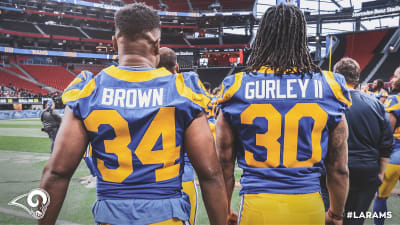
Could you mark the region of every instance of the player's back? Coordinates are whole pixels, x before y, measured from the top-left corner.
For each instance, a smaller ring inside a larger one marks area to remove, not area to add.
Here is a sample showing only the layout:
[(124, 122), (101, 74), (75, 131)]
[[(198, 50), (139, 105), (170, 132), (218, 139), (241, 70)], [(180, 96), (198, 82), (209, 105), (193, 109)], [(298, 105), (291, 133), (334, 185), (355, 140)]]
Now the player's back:
[(308, 75), (292, 74), (277, 75), (263, 66), (258, 72), (248, 73), (239, 73), (224, 80), (223, 85), (223, 94), (220, 103), (220, 109), (224, 117), (231, 125), (238, 140), (237, 145), (237, 153), (238, 165), (244, 170), (241, 180), (242, 187), (241, 194), (271, 193), (286, 194), (298, 194), (320, 192), (319, 181), (320, 171), (327, 153), (328, 146), (329, 128), (341, 121), (343, 112), (351, 105), (349, 94), (345, 86), (344, 78), (340, 75), (329, 73)]
[[(82, 120), (87, 130), (92, 150), (92, 155), (95, 166), (95, 172), (98, 178), (97, 189), (98, 199), (167, 199), (181, 196), (181, 180), (183, 164), (183, 146), (184, 130), (202, 109), (203, 99), (196, 84), (197, 78), (191, 74), (172, 74), (164, 68), (156, 69), (139, 69), (112, 66), (105, 69), (94, 78), (84, 79), (78, 76), (78, 81), (65, 91), (64, 100), (78, 118)], [(68, 96), (71, 91), (76, 91), (75, 95)]]

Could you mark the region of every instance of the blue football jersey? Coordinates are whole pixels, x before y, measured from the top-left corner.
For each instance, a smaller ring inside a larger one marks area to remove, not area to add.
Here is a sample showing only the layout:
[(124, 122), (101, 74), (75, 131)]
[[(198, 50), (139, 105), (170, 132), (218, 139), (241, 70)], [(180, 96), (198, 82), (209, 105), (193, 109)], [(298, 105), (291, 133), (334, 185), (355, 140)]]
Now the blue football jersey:
[(198, 85), (198, 78), (194, 73), (172, 74), (164, 68), (154, 69), (136, 69), (128, 67), (109, 66), (94, 77), (86, 72), (79, 75), (65, 91), (62, 97), (64, 102), (71, 108), (76, 117), (83, 121), (90, 140), (92, 158), (98, 180), (97, 185), (97, 191), (98, 199), (161, 199), (181, 196), (182, 171), (184, 166), (183, 155), (183, 144), (184, 132), (191, 122), (208, 105), (208, 100)]
[(388, 97), (388, 92), (384, 89), (379, 90), (381, 91), (376, 91), (372, 94), (378, 99), (382, 97)]
[(214, 124), (216, 123), (216, 118), (218, 114), (219, 108), (217, 102), (217, 101), (219, 98), (219, 96), (209, 96), (210, 100), (210, 101), (207, 106), (206, 110), (207, 118), (208, 122)]
[(400, 94), (395, 94), (397, 95), (389, 95), (384, 105), (385, 105), (385, 110), (389, 113), (391, 113), (396, 117), (397, 121), (394, 128), (394, 133), (395, 143), (394, 148), (392, 154), (395, 152), (400, 151)]
[(238, 165), (244, 170), (241, 180), (242, 189), (241, 194), (271, 193), (284, 194), (300, 194), (316, 192), (320, 192), (320, 172), (323, 167), (323, 161), (326, 157), (328, 148), (329, 128), (340, 122), (343, 114), (351, 105), (351, 100), (349, 92), (345, 86), (344, 76), (327, 72), (322, 74), (316, 73), (312, 75), (286, 74), (279, 76), (274, 74), (272, 70), (262, 67), (259, 71), (250, 73), (238, 73), (224, 79), (222, 89), (222, 97), (219, 101), (221, 113), (231, 126), (235, 133)]

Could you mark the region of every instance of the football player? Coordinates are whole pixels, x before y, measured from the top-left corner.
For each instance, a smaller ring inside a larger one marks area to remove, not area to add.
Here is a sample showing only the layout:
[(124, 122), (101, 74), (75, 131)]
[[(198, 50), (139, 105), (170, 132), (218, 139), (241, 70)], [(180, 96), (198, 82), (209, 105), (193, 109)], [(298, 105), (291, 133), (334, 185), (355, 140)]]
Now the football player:
[[(223, 168), (229, 203), (233, 192), (235, 159), (243, 170), (241, 181), (241, 204), (239, 214), (239, 224), (247, 225), (258, 224), (342, 224), (345, 201), (348, 191), (347, 142), (348, 130), (344, 113), (352, 103), (343, 76), (329, 72), (323, 72), (313, 63), (307, 48), (306, 21), (300, 9), (292, 5), (281, 4), (269, 8), (261, 19), (257, 34), (252, 46), (252, 51), (246, 71), (225, 78), (223, 82), (220, 110), (216, 125), (217, 143), (217, 153)], [(325, 163), (327, 174), (327, 185), (330, 195), (330, 208), (326, 214), (320, 194), (320, 170)]]
[(190, 205), (187, 195), (182, 193), (183, 148), (187, 153), (198, 175), (205, 205), (209, 216), (210, 224), (225, 224), (228, 210), (226, 195), (221, 169), (217, 159), (212, 137), (203, 109), (209, 101), (201, 92), (197, 76), (190, 74), (173, 74), (164, 68), (154, 69), (159, 63), (160, 21), (157, 12), (143, 3), (126, 5), (115, 13), (116, 32), (113, 41), (114, 47), (118, 52), (120, 66), (111, 66), (103, 70), (95, 78), (84, 81), (80, 75), (63, 94), (63, 99), (67, 106), (63, 123), (56, 139), (54, 152), (44, 169), (40, 187), (49, 192), (51, 200), (44, 218), (39, 220), (39, 224), (54, 224), (60, 211), (70, 180), (84, 153), (89, 142), (92, 149), (92, 156), (97, 175), (97, 200), (92, 209), (95, 222), (99, 224), (181, 224), (189, 219)]
[[(190, 225), (195, 225), (196, 221), (198, 205), (197, 200), (197, 188), (195, 182), (195, 177), (194, 170), (186, 153), (184, 153), (184, 168), (182, 178), (182, 191), (186, 193), (189, 197), (191, 208), (189, 221)], [(176, 74), (179, 72), (179, 65), (177, 62), (177, 57), (175, 53), (172, 49), (163, 46), (160, 50), (160, 59), (158, 67), (164, 67), (170, 71), (171, 73)]]
[(384, 103), (388, 96), (388, 92), (384, 89), (384, 81), (381, 79), (376, 79), (375, 81), (374, 79), (372, 90), (373, 95), (383, 103)]
[(374, 204), (373, 211), (377, 213), (385, 216), (379, 218), (374, 218), (375, 225), (383, 225), (387, 214), (387, 199), (398, 182), (400, 178), (400, 93), (400, 66), (395, 71), (392, 81), (392, 91), (398, 94), (389, 95), (385, 103), (386, 110), (389, 114), (389, 118), (391, 122), (392, 127), (394, 131), (395, 143), (394, 148), (390, 156), (389, 162), (384, 174), (383, 181), (379, 188)]

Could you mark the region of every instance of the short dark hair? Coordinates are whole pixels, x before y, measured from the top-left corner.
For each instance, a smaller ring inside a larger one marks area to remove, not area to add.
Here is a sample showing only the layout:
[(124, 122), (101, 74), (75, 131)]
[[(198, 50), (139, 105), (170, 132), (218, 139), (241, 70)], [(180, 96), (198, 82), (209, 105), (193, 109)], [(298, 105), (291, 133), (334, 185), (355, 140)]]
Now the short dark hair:
[(119, 10), (115, 14), (115, 26), (118, 31), (119, 29), (119, 36), (123, 36), (132, 40), (136, 40), (140, 38), (145, 38), (144, 33), (156, 29), (160, 29), (160, 18), (156, 10), (142, 3), (135, 3), (126, 5)]
[(176, 66), (177, 62), (177, 57), (174, 51), (170, 49), (170, 50), (163, 52), (160, 55), (160, 59), (158, 67), (164, 67), (168, 69), (169, 70), (171, 70)]
[(358, 62), (353, 59), (348, 57), (344, 57), (335, 64), (333, 70), (336, 73), (342, 74), (344, 76), (347, 83), (350, 84), (356, 85), (358, 83), (360, 75), (360, 67), (358, 63)]
[(379, 90), (383, 88), (384, 88), (384, 81), (381, 79), (377, 79), (374, 81), (377, 81), (377, 87), (376, 85), (377, 90)]
[(294, 5), (278, 4), (267, 9), (262, 18), (254, 41), (252, 45), (252, 50), (247, 68), (244, 70), (247, 72), (251, 72), (255, 70), (259, 70), (262, 66), (267, 66), (274, 70), (277, 75), (282, 74), (289, 70), (289, 72), (297, 72), (301, 74), (312, 72), (320, 72), (321, 70), (317, 65), (313, 63), (310, 53), (308, 53), (306, 27), (306, 20), (301, 10)]

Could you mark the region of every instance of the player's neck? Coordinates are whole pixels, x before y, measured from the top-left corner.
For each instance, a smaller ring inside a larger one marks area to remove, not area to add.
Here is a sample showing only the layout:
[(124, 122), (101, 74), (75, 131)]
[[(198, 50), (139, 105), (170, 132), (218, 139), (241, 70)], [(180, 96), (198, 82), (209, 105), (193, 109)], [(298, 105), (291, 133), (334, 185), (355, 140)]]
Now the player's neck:
[(132, 67), (139, 68), (155, 68), (156, 66), (154, 62), (152, 61), (156, 61), (145, 57), (144, 57), (136, 55), (121, 55), (119, 59), (119, 65), (122, 66)]

